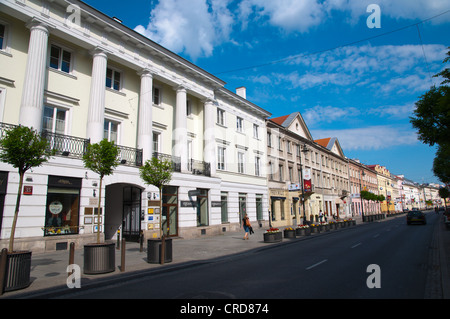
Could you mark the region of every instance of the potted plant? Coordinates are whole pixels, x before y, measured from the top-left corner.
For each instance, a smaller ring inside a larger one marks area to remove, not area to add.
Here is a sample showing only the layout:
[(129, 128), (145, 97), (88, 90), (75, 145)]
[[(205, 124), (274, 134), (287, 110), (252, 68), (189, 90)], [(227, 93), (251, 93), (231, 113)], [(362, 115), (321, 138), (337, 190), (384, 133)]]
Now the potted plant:
[(309, 236), (311, 233), (311, 231), (308, 225), (298, 225), (296, 229), (296, 235), (300, 236), (302, 235)]
[[(147, 160), (145, 164), (140, 167), (140, 177), (146, 184), (155, 186), (158, 188), (160, 196), (160, 240), (148, 240), (148, 262), (157, 262), (158, 258), (161, 265), (165, 262), (170, 262), (172, 259), (172, 243), (171, 239), (166, 239), (162, 224), (162, 188), (166, 185), (168, 185), (171, 179), (173, 170), (173, 165), (171, 161), (160, 159), (154, 156), (151, 160)], [(158, 251), (160, 251), (159, 258), (156, 256)]]
[(291, 227), (289, 227), (284, 229), (284, 238), (296, 238), (296, 231)]
[(268, 242), (272, 243), (282, 241), (282, 235), (281, 231), (277, 228), (270, 227), (264, 234), (264, 242)]
[(23, 186), (24, 174), (31, 168), (40, 166), (44, 163), (47, 162), (51, 155), (49, 144), (47, 140), (34, 130), (25, 126), (18, 126), (6, 130), (4, 137), (0, 139), (0, 160), (11, 165), (18, 170), (19, 176), (19, 184), (14, 215), (12, 223), (7, 258), (6, 272), (5, 276), (6, 282), (5, 287), (0, 287), (6, 291), (16, 290), (25, 288), (30, 285), (31, 257), (31, 251), (14, 251), (14, 240)]
[(102, 243), (100, 238), (101, 228), (101, 210), (102, 188), (102, 184), (104, 176), (111, 175), (116, 167), (119, 165), (119, 161), (118, 157), (119, 153), (119, 148), (112, 142), (110, 142), (106, 139), (103, 140), (95, 144), (89, 144), (86, 152), (83, 157), (84, 166), (89, 169), (98, 174), (100, 178), (99, 187), (99, 192), (97, 212), (97, 242), (84, 245), (84, 274), (99, 274), (111, 272), (115, 270), (115, 243)]

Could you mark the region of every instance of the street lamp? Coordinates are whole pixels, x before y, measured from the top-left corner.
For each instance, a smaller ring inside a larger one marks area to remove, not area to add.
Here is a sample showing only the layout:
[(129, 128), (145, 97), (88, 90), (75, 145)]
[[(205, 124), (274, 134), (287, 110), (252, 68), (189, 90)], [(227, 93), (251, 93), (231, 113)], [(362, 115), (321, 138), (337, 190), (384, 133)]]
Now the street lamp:
[[(305, 199), (304, 188), (303, 171), (301, 159), (301, 155), (300, 157), (300, 163), (301, 181), (302, 199), (303, 217), (303, 225), (306, 225), (306, 221), (305, 204)], [(302, 151), (305, 155), (306, 158), (306, 154), (309, 150), (307, 148), (306, 143), (303, 144), (303, 149), (301, 149), (301, 153)]]

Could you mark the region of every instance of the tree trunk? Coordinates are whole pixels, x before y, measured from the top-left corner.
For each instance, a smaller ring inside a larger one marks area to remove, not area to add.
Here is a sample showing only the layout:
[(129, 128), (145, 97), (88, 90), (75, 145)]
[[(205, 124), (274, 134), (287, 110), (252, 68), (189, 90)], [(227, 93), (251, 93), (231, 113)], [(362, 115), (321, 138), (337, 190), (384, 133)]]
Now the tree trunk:
[(20, 179), (19, 180), (19, 184), (18, 193), (17, 197), (15, 210), (11, 231), (9, 245), (9, 252), (13, 252), (14, 241), (15, 233), (20, 204), (22, 192), (23, 183), (24, 173), (19, 172)]
[(100, 179), (99, 188), (99, 200), (98, 204), (97, 221), (97, 242), (99, 245), (100, 241), (100, 227), (101, 223), (100, 221), (101, 211), (102, 185), (102, 181), (103, 177), (101, 175)]

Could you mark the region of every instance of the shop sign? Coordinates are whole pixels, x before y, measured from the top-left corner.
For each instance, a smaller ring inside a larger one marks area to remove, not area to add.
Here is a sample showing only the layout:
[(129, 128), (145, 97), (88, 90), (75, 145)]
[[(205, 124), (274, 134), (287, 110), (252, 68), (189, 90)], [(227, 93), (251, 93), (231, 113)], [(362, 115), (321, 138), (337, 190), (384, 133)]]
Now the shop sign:
[(33, 186), (24, 186), (23, 190), (23, 194), (26, 195), (32, 195), (33, 193)]

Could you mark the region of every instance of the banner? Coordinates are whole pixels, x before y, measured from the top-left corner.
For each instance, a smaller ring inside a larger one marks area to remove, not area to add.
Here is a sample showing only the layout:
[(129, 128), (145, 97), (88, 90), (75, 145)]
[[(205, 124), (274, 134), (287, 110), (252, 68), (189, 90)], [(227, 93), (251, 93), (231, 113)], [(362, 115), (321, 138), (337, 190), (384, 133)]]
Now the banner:
[(304, 188), (304, 192), (310, 192), (312, 191), (311, 180), (311, 171), (309, 168), (305, 168), (304, 170), (303, 168), (303, 176)]

